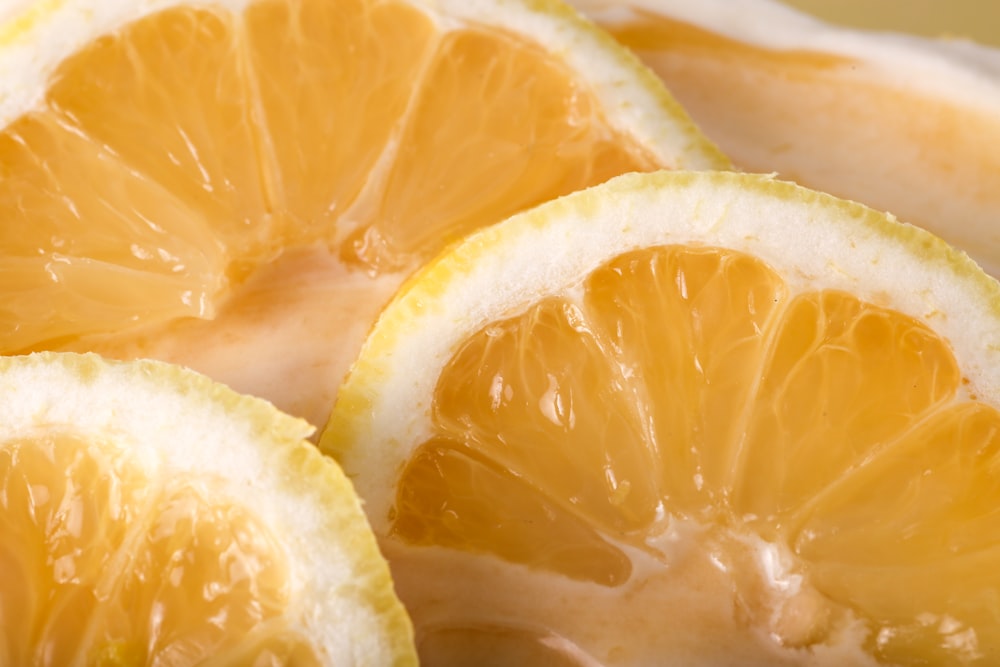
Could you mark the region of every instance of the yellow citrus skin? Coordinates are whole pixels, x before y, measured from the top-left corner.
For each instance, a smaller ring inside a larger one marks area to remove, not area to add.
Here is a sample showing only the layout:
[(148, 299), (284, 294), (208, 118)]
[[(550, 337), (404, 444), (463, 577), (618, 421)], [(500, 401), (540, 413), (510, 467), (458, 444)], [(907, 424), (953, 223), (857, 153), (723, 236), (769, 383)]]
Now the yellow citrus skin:
[(470, 237), (420, 270), (383, 312), (342, 389), (320, 446), (340, 460), (355, 484), (415, 625), (422, 660), (457, 665), (493, 654), (524, 664), (865, 665), (990, 665), (1000, 654), (1000, 630), (988, 600), (1000, 586), (991, 563), (1000, 531), (994, 517), (995, 466), (1000, 434), (1000, 287), (967, 257), (931, 235), (871, 209), (763, 176), (726, 172), (629, 175), (539, 207)]

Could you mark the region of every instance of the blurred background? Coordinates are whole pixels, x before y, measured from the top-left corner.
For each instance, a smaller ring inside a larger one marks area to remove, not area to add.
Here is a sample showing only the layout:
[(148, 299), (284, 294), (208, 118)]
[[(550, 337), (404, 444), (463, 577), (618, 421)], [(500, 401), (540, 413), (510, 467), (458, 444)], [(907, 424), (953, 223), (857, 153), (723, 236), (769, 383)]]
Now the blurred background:
[(789, 5), (806, 11), (826, 20), (845, 25), (865, 28), (899, 30), (935, 37), (964, 37), (981, 43), (1000, 47), (1000, 0), (783, 0)]

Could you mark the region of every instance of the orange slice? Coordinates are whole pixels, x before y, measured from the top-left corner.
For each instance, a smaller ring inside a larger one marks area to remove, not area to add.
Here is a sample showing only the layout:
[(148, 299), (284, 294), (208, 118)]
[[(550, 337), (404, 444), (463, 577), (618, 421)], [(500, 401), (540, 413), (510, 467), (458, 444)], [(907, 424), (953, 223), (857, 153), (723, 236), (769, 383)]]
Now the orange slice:
[(726, 164), (654, 78), (621, 48), (557, 1), (235, 0), (207, 5), (176, 1), (68, 0), (41, 4), (18, 3), (0, 27), (0, 211), (6, 222), (0, 234), (0, 352), (46, 349), (95, 350), (114, 357), (151, 356), (192, 366), (239, 389), (261, 395), (318, 424), (324, 421), (336, 386), (374, 316), (400, 281), (426, 258), (463, 234), (531, 205), (627, 171)]
[(1000, 287), (962, 254), (920, 229), (898, 223), (873, 210), (767, 177), (720, 172), (629, 175), (547, 204), (476, 234), (422, 269), (383, 312), (342, 389), (320, 446), (337, 457), (354, 482), (412, 619), (422, 659), (431, 664), (473, 664), (486, 659), (513, 664), (608, 665), (991, 665), (1000, 660), (997, 491), (1000, 449)]
[(303, 439), (313, 430), (304, 422), (281, 414), (266, 402), (240, 395), (192, 372), (157, 362), (109, 362), (92, 355), (44, 354), (0, 359), (0, 412), (0, 663), (7, 665), (416, 665), (412, 631), (354, 492), (338, 467)]

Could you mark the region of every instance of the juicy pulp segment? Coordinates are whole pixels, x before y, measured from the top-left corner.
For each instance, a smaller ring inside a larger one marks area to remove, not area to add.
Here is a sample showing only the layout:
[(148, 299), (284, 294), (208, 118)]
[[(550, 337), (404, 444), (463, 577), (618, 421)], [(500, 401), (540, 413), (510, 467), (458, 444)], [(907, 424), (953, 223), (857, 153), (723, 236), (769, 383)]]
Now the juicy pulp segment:
[[(994, 535), (998, 412), (969, 398), (949, 344), (914, 319), (839, 291), (794, 294), (763, 262), (731, 250), (672, 246), (629, 252), (598, 269), (571, 295), (543, 300), (522, 314), (492, 323), (466, 340), (441, 372), (433, 402), (434, 437), (416, 450), (401, 474), (390, 520), (393, 539), (495, 554), (506, 560), (606, 586), (620, 585), (632, 572), (619, 564), (626, 548), (642, 550), (670, 564), (655, 540), (676, 520), (702, 524), (724, 571), (739, 573), (761, 566), (748, 557), (748, 544), (760, 538), (789, 554), (810, 590), (791, 601), (815, 609), (814, 624), (787, 634), (792, 646), (824, 639), (831, 608), (854, 613), (870, 624), (868, 647), (878, 658), (910, 665), (933, 653), (945, 665), (973, 654), (998, 655), (1000, 639), (990, 591), (970, 591), (968, 582), (996, 580), (986, 569), (998, 548), (987, 536)], [(893, 570), (897, 588), (888, 593), (886, 571)]]
[[(5, 268), (0, 276), (2, 352), (62, 346), (84, 335), (156, 329), (176, 320), (213, 317), (253, 273), (289, 250), (320, 246), (355, 271), (401, 275), (460, 233), (495, 221), (518, 208), (603, 180), (620, 172), (661, 167), (634, 140), (610, 129), (595, 93), (581, 85), (558, 57), (514, 34), (491, 35), (485, 26), (444, 25), (407, 2), (258, 0), (238, 14), (221, 8), (173, 7), (145, 17), (100, 38), (61, 64), (40, 107), (14, 122), (0, 136), (0, 211), (8, 222), (0, 236)], [(514, 98), (533, 114), (516, 118), (505, 105)], [(481, 79), (486, 58), (496, 63), (485, 88)], [(499, 195), (483, 204), (483, 193), (495, 186)], [(376, 298), (360, 289), (357, 299)]]
[(222, 287), (227, 258), (203, 219), (158, 184), (129, 169), (114, 154), (47, 112), (24, 116), (0, 134), (0, 214), (6, 222), (0, 228), (0, 248), (5, 259), (0, 274), (2, 352), (12, 352), (69, 337), (179, 317), (203, 317), (211, 315), (211, 297)]
[(804, 294), (789, 303), (772, 338), (769, 356), (756, 381), (755, 393), (741, 441), (731, 501), (736, 513), (780, 528), (817, 493), (871, 459), (954, 396), (962, 381), (957, 364), (947, 344), (927, 327), (897, 313), (836, 293)]
[[(619, 382), (635, 405), (646, 430), (644, 439), (651, 451), (649, 471), (655, 470), (655, 493), (676, 510), (696, 515), (707, 506), (726, 503), (725, 490), (731, 485), (732, 463), (740, 440), (741, 413), (733, 407), (745, 405), (754, 386), (749, 380), (758, 372), (766, 344), (765, 334), (788, 293), (778, 276), (750, 257), (708, 249), (681, 252), (638, 253), (621, 257), (592, 273), (586, 284), (586, 315), (618, 369)], [(668, 332), (660, 337), (649, 333)]]
[[(833, 597), (845, 598), (875, 620), (873, 643), (888, 663), (917, 664), (917, 658), (936, 664), (992, 664), (1000, 651), (996, 595), (1000, 582), (995, 563), (1000, 552), (995, 537), (1000, 529), (1000, 484), (996, 481), (1000, 467), (1000, 415), (995, 408), (972, 402), (955, 404), (931, 414), (919, 428), (910, 429), (890, 448), (851, 475), (843, 477), (810, 504), (796, 534), (795, 550), (810, 563), (815, 584)], [(877, 489), (879, 506), (871, 506), (872, 489)]]
[(0, 639), (0, 656), (9, 664), (73, 664), (80, 656), (89, 664), (152, 663), (204, 659), (215, 665), (240, 657), (268, 664), (293, 658), (303, 665), (319, 664), (308, 642), (279, 618), (288, 604), (290, 574), (282, 548), (256, 518), (213, 494), (212, 479), (176, 479), (161, 483), (151, 479), (135, 461), (105, 445), (91, 444), (67, 434), (6, 443), (0, 450), (0, 570), (4, 593), (0, 612), (8, 629)]
[[(471, 447), (462, 447), (446, 440), (426, 443), (407, 467), (407, 483), (400, 493), (392, 533), (412, 544), (435, 545), (497, 554), (509, 560), (559, 572), (575, 579), (613, 585), (625, 583), (631, 571), (631, 563), (621, 550), (609, 543), (583, 518), (552, 500), (548, 491), (520, 478)], [(530, 521), (523, 521), (526, 516), (535, 517)]]
[[(102, 37), (60, 65), (46, 97), (46, 106), (69, 126), (120, 159), (122, 167), (142, 175), (182, 202), (231, 257), (266, 255), (266, 243), (275, 233), (269, 229), (267, 214), (274, 208), (261, 173), (264, 167), (254, 99), (246, 63), (237, 55), (244, 46), (233, 16), (223, 12), (192, 8), (163, 11), (154, 18), (137, 21), (118, 33)], [(75, 156), (71, 153), (59, 156), (72, 162)], [(112, 204), (127, 205), (129, 200), (113, 200)], [(86, 221), (101, 227), (101, 219)], [(187, 259), (180, 255), (175, 261), (181, 264)], [(101, 198), (102, 189), (92, 195)]]
[(399, 151), (388, 173), (383, 195), (370, 214), (364, 235), (355, 239), (356, 254), (369, 265), (378, 266), (442, 248), (472, 230), (542, 202), (631, 171), (652, 171), (658, 163), (631, 139), (606, 125), (597, 99), (578, 84), (566, 65), (548, 56), (541, 47), (512, 34), (472, 27), (442, 35), (400, 137)]
[(391, 157), (399, 125), (421, 84), (421, 73), (435, 49), (439, 34), (429, 17), (404, 2), (357, 0), (289, 3), (285, 0), (265, 0), (249, 5), (244, 18), (248, 67), (259, 96), (260, 138), (266, 161), (260, 167), (274, 194), (273, 211), (290, 216), (292, 229), (332, 240), (337, 222), (383, 166), (377, 163)]

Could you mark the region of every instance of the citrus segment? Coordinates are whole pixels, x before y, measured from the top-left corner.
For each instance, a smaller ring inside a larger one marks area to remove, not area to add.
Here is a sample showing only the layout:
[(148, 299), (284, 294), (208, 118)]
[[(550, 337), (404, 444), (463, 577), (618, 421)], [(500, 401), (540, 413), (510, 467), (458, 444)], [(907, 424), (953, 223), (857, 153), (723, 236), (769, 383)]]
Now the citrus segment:
[(114, 365), (94, 357), (41, 355), (10, 358), (0, 365), (0, 391), (4, 396), (4, 433), (0, 440), (0, 615), (3, 621), (0, 655), (5, 663), (59, 665), (86, 664), (406, 664), (409, 627), (350, 488), (337, 469), (301, 439), (309, 431), (305, 424), (282, 415), (265, 403), (240, 397), (198, 376), (160, 364)]
[[(47, 106), (74, 130), (121, 159), (123, 165), (162, 187), (197, 214), (213, 237), (220, 237), (225, 248), (238, 257), (261, 252), (260, 245), (275, 234), (267, 229), (265, 214), (273, 207), (263, 188), (259, 141), (246, 65), (238, 55), (242, 46), (231, 17), (221, 12), (189, 8), (163, 10), (154, 20), (138, 21), (117, 34), (104, 36), (62, 63), (53, 76), (46, 98)], [(111, 200), (110, 204), (125, 207), (129, 201)]]
[(266, 150), (274, 155), (275, 165), (261, 164), (275, 192), (275, 209), (293, 217), (295, 226), (332, 238), (334, 227), (368, 182), (392, 142), (398, 141), (399, 125), (420, 86), (423, 68), (435, 50), (438, 31), (431, 17), (410, 3), (364, 1), (291, 3), (280, 0), (266, 0), (249, 5), (244, 18), (247, 51), (264, 121), (261, 131)]
[[(629, 664), (676, 660), (691, 664), (901, 664), (990, 664), (1000, 653), (1000, 627), (991, 602), (998, 586), (987, 565), (996, 554), (995, 508), (997, 385), (994, 375), (1000, 293), (996, 284), (940, 241), (864, 208), (755, 175), (662, 174), (626, 177), (546, 205), (473, 236), (423, 269), (383, 313), (343, 388), (321, 445), (340, 459), (355, 480), (414, 620), (425, 660), (444, 659), (443, 631), (474, 636), (486, 627), (534, 628), (584, 656), (576, 664)], [(652, 615), (680, 628), (665, 641), (659, 624), (620, 627), (578, 614), (588, 604), (611, 616)], [(478, 590), (480, 607), (448, 599), (462, 587)], [(723, 634), (740, 647), (723, 658), (710, 646)], [(703, 594), (697, 619), (676, 613)], [(830, 252), (841, 245), (854, 249), (850, 256)]]
[[(559, 572), (573, 578), (611, 585), (623, 583), (631, 571), (631, 563), (618, 548), (606, 542), (587, 520), (551, 499), (551, 493), (481, 454), (445, 440), (432, 440), (421, 447), (403, 472), (393, 518), (392, 533), (412, 544), (434, 545), (496, 553), (510, 560)], [(525, 516), (537, 517), (531, 522), (522, 521)]]
[[(362, 258), (379, 251), (368, 263), (381, 264), (402, 253), (403, 258), (428, 249), (436, 250), (489, 221), (500, 220), (519, 210), (629, 171), (650, 171), (658, 160), (628, 136), (606, 124), (599, 100), (582, 89), (565, 63), (547, 54), (543, 47), (515, 35), (472, 28), (443, 36), (402, 135), (400, 149), (389, 174), (381, 204), (374, 213), (374, 223), (362, 243), (354, 241)], [(437, 188), (439, 196), (428, 197)]]
[(627, 382), (613, 376), (598, 342), (593, 338), (581, 313), (569, 304), (549, 302), (510, 323), (495, 323), (471, 339), (442, 374), (435, 397), (435, 418), (453, 438), (473, 441), (478, 450), (505, 468), (515, 470), (524, 481), (570, 499), (587, 520), (611, 531), (628, 531), (649, 521), (657, 505), (651, 478), (647, 478), (651, 460), (646, 451), (617, 447), (611, 439), (642, 441), (642, 429)]
[[(23, 646), (14, 647), (12, 659), (16, 665), (42, 659), (52, 664), (72, 664), (77, 656), (93, 658), (122, 650), (141, 659), (166, 662), (217, 655), (233, 647), (234, 640), (255, 630), (272, 641), (292, 633), (280, 616), (288, 604), (289, 571), (280, 547), (264, 526), (240, 508), (210, 501), (202, 491), (181, 484), (174, 488), (147, 489), (154, 482), (127, 461), (114, 461), (75, 438), (55, 437), (6, 444), (4, 452), (4, 536), (12, 567), (4, 571), (4, 590), (14, 590), (9, 603), (26, 602), (22, 609), (8, 608), (5, 619), (32, 610), (24, 619)], [(313, 653), (304, 637), (299, 638), (306, 654)]]
[[(221, 288), (220, 272), (225, 269), (225, 256), (196, 213), (157, 184), (130, 170), (114, 154), (48, 114), (33, 114), (21, 118), (0, 135), (0, 174), (0, 212), (8, 222), (0, 231), (5, 257), (1, 286), (6, 296), (3, 308), (3, 349), (8, 352), (58, 339), (133, 325), (137, 320), (160, 321), (174, 317), (210, 315), (209, 295)], [(104, 221), (98, 230), (92, 220)]]
[(775, 172), (810, 187), (867, 204), (929, 229), (967, 252), (993, 273), (1000, 271), (1000, 254), (993, 222), (1000, 207), (1000, 191), (995, 178), (1000, 162), (990, 147), (1000, 140), (1000, 51), (956, 38), (934, 39), (848, 29), (823, 23), (771, 0), (756, 0), (737, 7), (723, 0), (695, 4), (673, 0), (573, 0), (575, 4), (655, 70), (709, 137), (716, 141), (741, 169), (762, 173)]
[(732, 492), (735, 512), (781, 523), (781, 516), (800, 506), (821, 489), (877, 455), (883, 446), (915, 427), (936, 407), (955, 396), (962, 383), (958, 368), (948, 343), (926, 326), (891, 310), (865, 303), (846, 293), (803, 294), (788, 305), (773, 336), (766, 365), (760, 369), (748, 423), (743, 426), (738, 463), (740, 479)]
[[(997, 556), (997, 451), (1000, 416), (994, 407), (970, 402), (933, 413), (925, 425), (903, 436), (883, 455), (850, 477), (845, 477), (804, 510), (795, 550), (816, 562), (815, 575), (820, 586), (832, 595), (843, 596), (878, 621), (872, 639), (888, 662), (912, 663), (920, 656), (934, 664), (989, 664), (997, 653), (995, 591), (1000, 584), (993, 565)], [(883, 508), (875, 517), (862, 501), (877, 488)], [(916, 617), (905, 613), (914, 608), (927, 610)]]
[[(3, 619), (10, 624), (4, 634), (4, 655), (11, 664), (27, 664), (37, 656), (49, 655), (58, 664), (71, 664), (76, 645), (90, 633), (88, 619), (95, 617), (100, 585), (82, 586), (80, 581), (100, 582), (103, 573), (127, 540), (127, 523), (134, 518), (134, 510), (142, 505), (145, 476), (90, 455), (78, 440), (64, 436), (8, 442), (0, 453), (0, 482), (4, 491), (0, 523), (3, 527)], [(103, 545), (103, 549), (81, 549), (81, 545)]]
[[(386, 297), (419, 264), (462, 235), (531, 205), (628, 171), (685, 166), (712, 167), (726, 164), (658, 83), (632, 56), (560, 3), (486, 2), (232, 0), (210, 7), (169, 0), (137, 5), (121, 0), (71, 0), (32, 14), (19, 37), (0, 51), (0, 72), (13, 72), (0, 88), (4, 128), (0, 133), (0, 202), (11, 221), (0, 248), (12, 273), (0, 283), (5, 309), (0, 312), (1, 352), (58, 348), (122, 357), (144, 356), (183, 363), (322, 424), (341, 375)], [(258, 284), (277, 275), (290, 292), (279, 308), (260, 302)], [(252, 379), (235, 347), (275, 361)], [(321, 327), (297, 343), (301, 353), (286, 356), (282, 332)], [(301, 388), (301, 367), (330, 367)], [(198, 329), (195, 346), (185, 336)], [(297, 261), (322, 255), (329, 261)]]
[[(710, 249), (678, 248), (630, 251), (594, 271), (585, 282), (586, 318), (610, 355), (620, 394), (630, 395), (642, 427), (641, 439), (652, 452), (647, 465), (658, 495), (665, 495), (673, 506), (695, 512), (728, 485), (736, 453), (716, 443), (737, 444), (741, 418), (732, 414), (733, 405), (744, 405), (754, 388), (752, 380), (766, 351), (765, 334), (773, 325), (774, 313), (786, 299), (787, 287), (765, 264), (747, 256)], [(611, 446), (621, 436), (614, 437), (604, 436)], [(650, 335), (662, 331), (671, 331), (671, 336)], [(634, 474), (623, 474), (621, 479), (634, 479)], [(714, 497), (715, 502), (725, 502), (725, 497)], [(658, 464), (659, 459), (670, 461), (669, 465)]]

